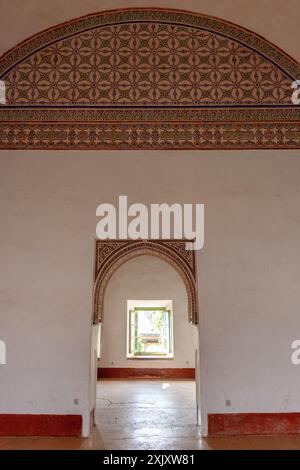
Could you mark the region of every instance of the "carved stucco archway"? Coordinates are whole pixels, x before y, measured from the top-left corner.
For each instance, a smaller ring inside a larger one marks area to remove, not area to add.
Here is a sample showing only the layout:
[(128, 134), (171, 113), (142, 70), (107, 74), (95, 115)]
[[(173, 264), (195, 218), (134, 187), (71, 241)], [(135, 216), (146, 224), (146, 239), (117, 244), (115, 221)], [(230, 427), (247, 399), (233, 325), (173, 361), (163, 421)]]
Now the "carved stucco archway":
[(188, 320), (194, 324), (198, 323), (196, 274), (195, 251), (189, 251), (185, 249), (186, 241), (182, 240), (110, 240), (104, 241), (96, 239), (95, 266), (94, 301), (94, 315), (93, 319), (94, 323), (102, 322), (103, 316), (103, 311), (104, 297), (107, 284), (114, 272), (124, 263), (136, 257), (144, 255), (155, 256), (165, 261), (175, 268), (183, 280), (187, 292), (188, 306)]
[(6, 83), (7, 104), (0, 107), (0, 149), (7, 149), (245, 149), (300, 148), (300, 107), (292, 104), (292, 82), (300, 78), (300, 64), (277, 47), (251, 31), (217, 18), (185, 11), (154, 8), (134, 8), (92, 14), (51, 28), (23, 42), (0, 58), (0, 79)]

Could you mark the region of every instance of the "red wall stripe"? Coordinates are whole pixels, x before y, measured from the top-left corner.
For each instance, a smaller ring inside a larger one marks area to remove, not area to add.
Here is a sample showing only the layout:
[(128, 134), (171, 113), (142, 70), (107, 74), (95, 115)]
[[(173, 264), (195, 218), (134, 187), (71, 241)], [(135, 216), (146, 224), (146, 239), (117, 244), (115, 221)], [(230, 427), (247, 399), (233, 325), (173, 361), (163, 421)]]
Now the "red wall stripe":
[(72, 436), (81, 437), (82, 433), (82, 415), (69, 415), (25, 414), (0, 414), (0, 436)]
[(124, 379), (137, 378), (146, 378), (169, 379), (195, 379), (195, 368), (98, 368), (98, 379), (103, 378), (120, 378)]
[(259, 435), (300, 434), (300, 413), (239, 413), (235, 414), (208, 414), (208, 433), (210, 436), (225, 435)]

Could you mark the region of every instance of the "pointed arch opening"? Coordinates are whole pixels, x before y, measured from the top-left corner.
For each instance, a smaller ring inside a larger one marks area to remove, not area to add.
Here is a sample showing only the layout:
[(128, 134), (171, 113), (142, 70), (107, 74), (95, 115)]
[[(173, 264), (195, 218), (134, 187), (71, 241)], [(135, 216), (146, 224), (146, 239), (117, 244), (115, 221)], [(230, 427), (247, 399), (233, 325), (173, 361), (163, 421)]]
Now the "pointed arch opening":
[(180, 275), (184, 283), (187, 292), (188, 306), (188, 321), (194, 324), (198, 324), (198, 317), (195, 252), (185, 250), (186, 241), (180, 240), (140, 240), (136, 241), (128, 240), (110, 240), (108, 241), (96, 240), (95, 269), (94, 296), (94, 309), (93, 322), (96, 324), (102, 322), (103, 316), (104, 295), (108, 282), (116, 270), (125, 262), (142, 255), (148, 255), (157, 257), (171, 265)]

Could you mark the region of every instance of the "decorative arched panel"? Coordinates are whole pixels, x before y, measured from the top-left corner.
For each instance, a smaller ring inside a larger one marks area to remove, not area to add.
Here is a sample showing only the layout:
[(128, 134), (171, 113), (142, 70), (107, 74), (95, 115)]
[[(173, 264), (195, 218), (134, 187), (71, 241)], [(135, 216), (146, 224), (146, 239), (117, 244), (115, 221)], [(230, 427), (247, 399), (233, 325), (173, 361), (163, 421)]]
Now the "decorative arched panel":
[(245, 148), (300, 148), (300, 107), (292, 103), (292, 83), (300, 77), (300, 65), (275, 46), (254, 33), (220, 19), (183, 11), (147, 8), (121, 10), (99, 13), (80, 18), (47, 30), (24, 42), (0, 58), (0, 78), (6, 85), (6, 105), (0, 106), (0, 148), (65, 149), (222, 149)]
[(107, 284), (114, 272), (124, 263), (129, 260), (139, 256), (146, 255), (155, 256), (165, 261), (175, 268), (181, 277), (186, 287), (188, 302), (188, 320), (194, 324), (198, 323), (197, 295), (196, 280), (195, 252), (186, 250), (186, 241), (182, 240), (139, 240), (135, 241), (131, 240), (96, 240), (95, 269), (94, 300), (94, 323), (102, 322), (104, 297)]

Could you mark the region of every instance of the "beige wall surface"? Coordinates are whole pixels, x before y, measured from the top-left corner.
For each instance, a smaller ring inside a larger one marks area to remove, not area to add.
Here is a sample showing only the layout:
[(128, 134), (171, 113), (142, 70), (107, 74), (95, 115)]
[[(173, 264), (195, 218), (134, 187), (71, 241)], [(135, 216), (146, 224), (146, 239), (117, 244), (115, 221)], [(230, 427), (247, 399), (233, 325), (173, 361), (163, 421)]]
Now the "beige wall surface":
[[(97, 205), (103, 202), (117, 203), (120, 194), (127, 194), (130, 202), (205, 203), (205, 246), (198, 254), (202, 407), (208, 412), (265, 412), (298, 411), (300, 390), (299, 369), (291, 363), (291, 342), (299, 337), (300, 279), (300, 156), (298, 151), (166, 152), (103, 152), (1, 151), (0, 156), (0, 213), (1, 219), (0, 242), (0, 338), (7, 344), (7, 365), (0, 368), (0, 413), (83, 413), (86, 433), (88, 422), (93, 263)], [(226, 400), (231, 400), (231, 406), (226, 406)]]
[[(101, 330), (102, 334), (100, 367), (125, 367), (148, 368), (158, 367), (169, 368), (189, 368), (195, 366), (195, 351), (197, 347), (197, 328), (188, 322), (187, 293), (183, 282), (175, 269), (160, 259), (149, 256), (141, 256), (122, 265), (115, 273), (109, 283), (105, 294), (104, 319)], [(126, 342), (127, 322), (127, 300), (173, 300), (173, 306), (174, 358), (161, 360), (155, 359), (127, 359), (127, 346)]]
[(1, 21), (0, 36), (0, 55), (32, 35), (57, 24), (84, 15), (110, 9), (134, 7), (152, 7), (184, 9), (219, 17), (247, 28), (261, 35), (283, 49), (300, 62), (299, 20), (300, 16), (300, 0), (188, 0), (184, 2), (177, 0), (165, 0), (161, 3), (157, 0), (100, 0), (62, 0), (52, 0), (48, 3), (44, 0), (0, 0)]

